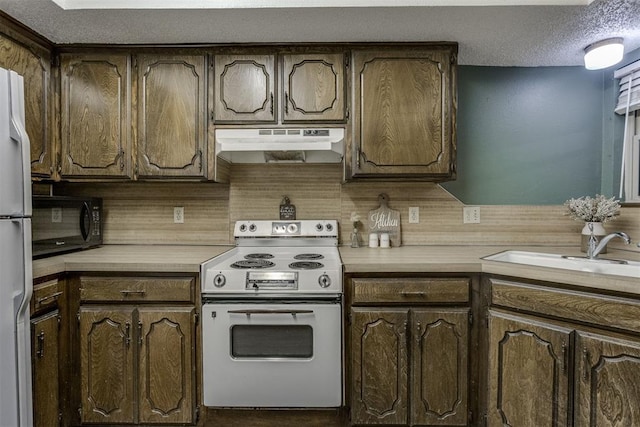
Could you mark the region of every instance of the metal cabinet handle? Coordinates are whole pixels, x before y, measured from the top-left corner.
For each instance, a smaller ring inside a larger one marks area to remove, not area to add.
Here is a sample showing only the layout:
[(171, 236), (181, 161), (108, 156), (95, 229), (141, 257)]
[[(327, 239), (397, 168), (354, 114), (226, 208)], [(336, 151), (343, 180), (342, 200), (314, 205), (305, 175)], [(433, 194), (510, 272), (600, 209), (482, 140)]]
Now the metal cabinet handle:
[(128, 348), (130, 345), (131, 340), (130, 335), (130, 330), (131, 326), (130, 323), (127, 322), (125, 325), (125, 343)]
[(273, 115), (274, 113), (274, 96), (272, 91), (270, 94), (270, 114)]
[(411, 292), (407, 291), (400, 292), (400, 294), (403, 297), (424, 297), (428, 294), (426, 292), (422, 291)]
[(49, 300), (56, 299), (61, 295), (64, 293), (61, 291), (41, 298), (37, 298), (36, 305), (41, 305), (47, 301)]
[(419, 322), (417, 322), (416, 329), (416, 334), (415, 338), (416, 344), (420, 344), (422, 328), (421, 327), (421, 323)]
[(123, 296), (138, 295), (143, 295), (147, 292), (144, 290), (121, 290), (120, 292)]
[(228, 313), (233, 314), (244, 314), (248, 316), (255, 314), (290, 314), (295, 317), (297, 314), (309, 314), (313, 313), (313, 310), (229, 310)]
[(288, 114), (289, 112), (289, 98), (288, 93), (289, 92), (285, 91), (285, 113)]
[(38, 358), (40, 358), (44, 357), (44, 345), (45, 335), (44, 331), (42, 331), (38, 334), (37, 339), (37, 349), (36, 353)]
[(564, 375), (565, 374), (567, 373), (568, 366), (568, 356), (567, 347), (566, 343), (563, 342), (562, 345), (562, 349), (563, 365), (562, 370)]
[(585, 381), (589, 379), (589, 371), (590, 359), (590, 355), (587, 349), (583, 347), (583, 361), (584, 365), (583, 374), (583, 378)]
[(142, 329), (142, 322), (138, 321), (138, 345), (141, 346), (142, 346), (143, 342)]

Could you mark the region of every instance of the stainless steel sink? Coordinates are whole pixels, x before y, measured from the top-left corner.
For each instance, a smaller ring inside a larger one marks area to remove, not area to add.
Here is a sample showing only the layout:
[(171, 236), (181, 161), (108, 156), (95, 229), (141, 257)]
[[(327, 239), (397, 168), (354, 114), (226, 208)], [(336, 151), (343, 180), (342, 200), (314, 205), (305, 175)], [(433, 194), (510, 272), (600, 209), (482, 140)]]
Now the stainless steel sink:
[(640, 278), (640, 262), (625, 260), (616, 260), (601, 258), (595, 259), (591, 259), (584, 257), (545, 253), (521, 251), (513, 251), (509, 250), (482, 258), (485, 260), (504, 262), (534, 266), (554, 268), (576, 271)]

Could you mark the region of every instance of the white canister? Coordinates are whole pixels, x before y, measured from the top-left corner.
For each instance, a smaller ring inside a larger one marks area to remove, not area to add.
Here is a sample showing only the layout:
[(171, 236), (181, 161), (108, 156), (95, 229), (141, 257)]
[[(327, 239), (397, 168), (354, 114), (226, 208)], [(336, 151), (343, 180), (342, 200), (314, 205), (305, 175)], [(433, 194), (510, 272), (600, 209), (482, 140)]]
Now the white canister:
[(383, 248), (390, 248), (390, 241), (389, 234), (387, 233), (382, 233), (380, 236), (380, 247)]
[(376, 248), (379, 246), (379, 242), (378, 235), (377, 233), (370, 233), (369, 236), (369, 247), (372, 248)]

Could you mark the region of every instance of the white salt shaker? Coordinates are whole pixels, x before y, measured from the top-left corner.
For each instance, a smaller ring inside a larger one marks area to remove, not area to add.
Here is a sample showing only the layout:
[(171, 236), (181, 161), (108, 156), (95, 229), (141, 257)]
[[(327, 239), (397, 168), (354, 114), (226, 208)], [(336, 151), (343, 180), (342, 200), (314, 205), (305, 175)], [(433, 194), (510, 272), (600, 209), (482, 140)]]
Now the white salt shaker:
[(376, 233), (370, 233), (369, 236), (369, 247), (372, 248), (377, 248), (379, 244), (378, 238), (378, 234)]
[(383, 248), (390, 248), (390, 241), (389, 234), (387, 233), (382, 233), (380, 236), (380, 247)]

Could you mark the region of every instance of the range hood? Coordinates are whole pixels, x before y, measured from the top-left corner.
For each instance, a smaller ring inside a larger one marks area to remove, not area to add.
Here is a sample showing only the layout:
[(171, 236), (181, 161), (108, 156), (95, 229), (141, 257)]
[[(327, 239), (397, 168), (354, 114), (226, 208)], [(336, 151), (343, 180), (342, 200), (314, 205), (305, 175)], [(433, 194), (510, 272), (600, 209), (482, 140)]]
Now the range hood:
[(216, 155), (232, 163), (338, 163), (343, 160), (345, 128), (283, 128), (238, 129), (215, 129)]

